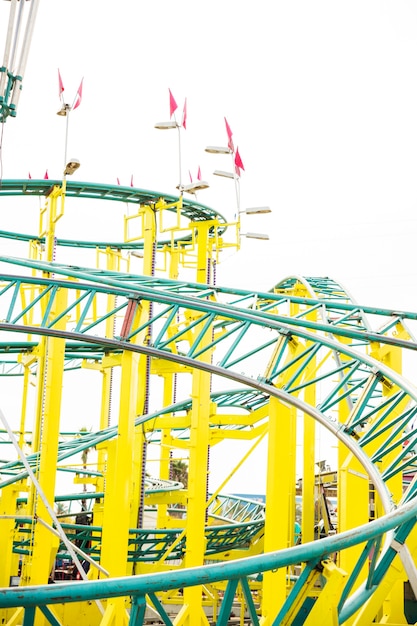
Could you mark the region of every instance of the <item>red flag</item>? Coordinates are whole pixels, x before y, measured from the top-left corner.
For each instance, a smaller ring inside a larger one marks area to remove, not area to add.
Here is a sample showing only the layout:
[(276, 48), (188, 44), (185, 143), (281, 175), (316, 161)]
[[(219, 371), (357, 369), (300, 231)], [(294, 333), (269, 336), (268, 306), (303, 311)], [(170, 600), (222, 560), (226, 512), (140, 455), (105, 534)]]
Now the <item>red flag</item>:
[(31, 179), (32, 178), (30, 172), (28, 174), (28, 178)]
[(133, 187), (134, 186), (133, 181), (133, 174), (131, 175), (131, 179), (130, 186)]
[(182, 121), (182, 125), (186, 130), (187, 112), (187, 100), (186, 98), (184, 102), (183, 113)]
[(170, 116), (171, 118), (177, 108), (177, 104), (172, 94), (170, 88), (169, 90), (170, 109)]
[(62, 95), (64, 91), (64, 87), (61, 76), (60, 71), (58, 68), (58, 72), (59, 90), (59, 98), (62, 99)]
[(201, 172), (200, 165), (198, 168), (197, 179), (200, 180), (201, 180)]
[(83, 79), (82, 79), (76, 95), (72, 109), (75, 110), (80, 104), (82, 99), (82, 95)]
[(44, 179), (49, 179), (48, 170), (46, 170), (44, 177)]
[[(240, 169), (244, 170), (245, 169), (241, 158), (237, 147), (235, 157), (235, 165), (240, 171)], [(237, 173), (240, 174), (240, 172)]]
[(234, 147), (232, 137), (233, 134), (229, 125), (226, 118), (224, 118), (225, 122), (228, 139), (228, 146), (231, 151), (234, 152)]

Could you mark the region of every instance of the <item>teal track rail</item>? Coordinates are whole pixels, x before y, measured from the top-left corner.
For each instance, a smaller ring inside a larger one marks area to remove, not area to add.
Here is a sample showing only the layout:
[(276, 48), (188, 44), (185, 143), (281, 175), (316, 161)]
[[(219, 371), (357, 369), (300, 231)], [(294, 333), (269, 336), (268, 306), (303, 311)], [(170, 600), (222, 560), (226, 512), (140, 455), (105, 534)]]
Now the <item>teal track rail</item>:
[[(214, 564), (192, 569), (106, 580), (17, 588), (0, 589), (0, 606), (5, 608), (12, 607), (25, 607), (25, 626), (30, 626), (34, 623), (35, 609), (39, 608), (50, 620), (51, 625), (56, 623), (48, 607), (57, 604), (125, 596), (132, 597), (132, 609), (129, 622), (131, 626), (143, 623), (144, 611), (139, 614), (138, 607), (145, 607), (147, 601), (155, 602), (154, 606), (161, 608), (159, 614), (167, 625), (173, 624), (157, 601), (156, 595), (158, 591), (183, 588), (189, 586), (227, 581), (227, 590), (235, 590), (238, 583), (245, 589), (249, 590), (251, 581), (265, 572), (301, 563), (305, 564), (304, 573), (273, 623), (277, 625), (285, 618), (301, 591), (307, 575), (323, 564), (335, 552), (357, 545), (364, 545), (362, 554), (366, 558), (386, 533), (392, 533), (393, 540), (404, 543), (415, 522), (417, 503), (413, 501), (379, 519), (359, 528), (311, 543), (280, 551), (226, 563)], [(374, 592), (397, 553), (394, 547), (389, 547), (372, 570), (365, 585), (350, 598), (344, 598), (339, 608), (339, 623), (343, 624)], [(231, 595), (226, 592), (217, 622), (219, 626), (227, 625), (230, 614)], [(353, 584), (358, 572), (354, 572), (345, 584), (347, 588)], [(254, 606), (250, 616), (256, 625), (259, 621)]]

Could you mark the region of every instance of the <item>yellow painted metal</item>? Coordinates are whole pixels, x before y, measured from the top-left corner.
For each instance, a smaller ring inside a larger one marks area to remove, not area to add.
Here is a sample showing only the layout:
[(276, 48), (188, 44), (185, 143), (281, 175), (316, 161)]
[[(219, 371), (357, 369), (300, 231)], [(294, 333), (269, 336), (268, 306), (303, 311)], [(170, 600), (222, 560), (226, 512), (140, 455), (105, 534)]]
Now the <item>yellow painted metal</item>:
[[(49, 513), (44, 503), (44, 497), (52, 509), (54, 500), (58, 444), (60, 429), (60, 421), (62, 386), (64, 363), (65, 340), (51, 337), (44, 337), (40, 341), (37, 351), (38, 360), (37, 385), (37, 400), (32, 445), (34, 450), (39, 452), (39, 464), (35, 474), (43, 494), (38, 493), (35, 486), (31, 484), (28, 501), (28, 516), (51, 523)], [(21, 584), (25, 585), (46, 583), (50, 575), (58, 543), (56, 537), (40, 523), (33, 523), (30, 544), (31, 553), (22, 558)], [(40, 221), (40, 236), (45, 236), (45, 246), (44, 257), (49, 261), (53, 260), (55, 240), (55, 224), (63, 216), (64, 207), (65, 185), (62, 187), (54, 186), (48, 197), (45, 208), (41, 210)], [(50, 313), (54, 315), (65, 310), (67, 296), (66, 291), (62, 289), (55, 295)], [(27, 386), (24, 390), (21, 423), (22, 432), (25, 418)], [(63, 316), (56, 326), (57, 329), (65, 329), (66, 320)]]
[[(52, 508), (54, 503), (58, 443), (60, 430), (60, 423), (59, 418), (61, 406), (62, 385), (64, 361), (65, 339), (46, 337), (40, 343), (41, 361), (47, 365), (41, 369), (42, 375), (38, 380), (38, 401), (36, 431), (40, 454), (37, 478), (45, 497)], [(23, 558), (22, 575), (22, 584), (28, 585), (46, 583), (50, 574), (57, 545), (57, 539), (42, 525), (37, 523), (34, 528), (33, 535), (32, 556)], [(50, 516), (40, 495), (32, 483), (29, 501), (31, 505), (28, 512), (31, 517), (35, 515), (50, 524)], [(65, 310), (67, 297), (66, 291), (62, 289), (56, 294), (52, 309), (52, 315)], [(65, 328), (65, 317), (58, 322), (61, 328)]]
[[(338, 478), (337, 491), (338, 495), (337, 508), (337, 524), (339, 532), (353, 528), (369, 521), (369, 478), (360, 463), (343, 445), (338, 444)], [(362, 551), (362, 545), (343, 550), (339, 555), (338, 564), (344, 571), (352, 572)], [(341, 423), (347, 423), (351, 417), (352, 409), (349, 405), (348, 400), (344, 399), (339, 404), (339, 411), (338, 418)], [(358, 576), (353, 587), (354, 591), (365, 579), (367, 575), (367, 570), (365, 566)], [(355, 507), (351, 506), (351, 501), (355, 501)], [(339, 359), (339, 355), (335, 355), (334, 359)], [(342, 387), (341, 394), (346, 390)], [(344, 357), (340, 357), (342, 364)], [(352, 623), (347, 619), (347, 624)], [(341, 339), (342, 344), (345, 339)]]
[[(159, 465), (159, 475), (161, 479), (166, 480), (170, 479), (171, 446), (170, 428), (164, 428), (161, 432), (161, 439)], [(165, 373), (163, 376), (163, 406), (168, 406), (173, 402), (174, 394), (174, 374), (170, 373)], [(158, 506), (157, 517), (157, 528), (166, 528), (168, 521), (168, 503), (162, 503)], [(173, 417), (170, 414), (168, 420)]]
[[(371, 494), (369, 480), (358, 461), (351, 455), (341, 450), (338, 489), (339, 494), (338, 507), (338, 530), (341, 531), (358, 526), (369, 521), (372, 515), (377, 516), (382, 513), (378, 497), (373, 501), (374, 494)], [(383, 587), (386, 600), (386, 620), (395, 622), (406, 623), (404, 615), (404, 595), (402, 583), (406, 578), (403, 570), (400, 575), (401, 565), (392, 565), (393, 571), (398, 570), (394, 578), (388, 576)], [(371, 347), (370, 355), (401, 374), (402, 367), (400, 349), (390, 346), (383, 346), (373, 343)], [(361, 546), (340, 552), (339, 565), (347, 571), (351, 571), (360, 556)], [(402, 493), (402, 477), (400, 472), (388, 482), (394, 501), (400, 501)], [(369, 457), (383, 444), (392, 427), (385, 431), (384, 435), (377, 438), (365, 448)], [(380, 472), (385, 470), (399, 451), (394, 449), (391, 454), (386, 454), (380, 465)], [(357, 588), (366, 578), (368, 567), (364, 566), (353, 588)], [(382, 388), (384, 396), (391, 396), (397, 389), (383, 382)], [(395, 410), (390, 413), (390, 420), (404, 410), (404, 403), (400, 402)], [(346, 416), (343, 421), (351, 423), (355, 412), (355, 408), (349, 413), (346, 409)], [(396, 331), (402, 338), (409, 337), (402, 327)], [(363, 624), (353, 617), (348, 620), (346, 624)], [(375, 600), (374, 595), (369, 602), (373, 612), (375, 605)], [(386, 583), (390, 585), (391, 593), (387, 593)], [(381, 604), (381, 598), (379, 590), (376, 594)], [(369, 379), (368, 386), (372, 385), (373, 379)], [(365, 394), (369, 391), (365, 388), (361, 393)], [(373, 419), (379, 419), (378, 413)], [(350, 505), (354, 500), (355, 506)], [(375, 611), (371, 619), (375, 618)]]
[[(367, 602), (356, 613), (350, 621), (353, 626), (370, 626), (375, 623), (374, 620), (379, 620), (379, 623), (392, 624), (396, 622), (400, 624), (407, 624), (404, 614), (404, 607), (403, 603), (404, 597), (403, 586), (407, 578), (399, 555), (397, 555), (382, 581)], [(407, 546), (414, 562), (417, 556), (417, 531), (415, 527), (407, 539)]]
[[(189, 454), (188, 499), (187, 509), (186, 530), (187, 537), (184, 564), (185, 568), (204, 564), (205, 543), (206, 505), (208, 458), (209, 439), (208, 433), (210, 398), (210, 374), (196, 369), (193, 373), (192, 392), (192, 401)], [(209, 623), (202, 609), (202, 586), (184, 588), (184, 605), (175, 620), (175, 624), (186, 624), (192, 626)]]
[[(264, 548), (266, 552), (287, 548), (293, 543), (294, 533), (294, 518), (291, 514), (292, 504), (295, 488), (295, 422), (296, 416), (293, 407), (286, 406), (271, 396), (269, 404), (270, 411), (268, 444), (266, 499)], [(277, 571), (264, 572), (262, 607), (262, 624), (268, 625), (273, 623), (274, 618), (285, 599), (287, 591), (287, 572), (285, 568)]]
[[(0, 569), (0, 587), (8, 587), (11, 583), (11, 577), (16, 570), (13, 566), (15, 565), (16, 557), (12, 552), (13, 545), (15, 521), (14, 518), (17, 506), (17, 498), (19, 494), (20, 487), (20, 483), (7, 486), (1, 490), (0, 503), (0, 553), (2, 556), (2, 561)], [(0, 611), (0, 616), (2, 615), (2, 611)]]
[[(128, 573), (127, 559), (128, 541), (128, 534), (131, 518), (132, 484), (130, 478), (133, 464), (134, 444), (134, 422), (137, 398), (138, 382), (138, 354), (126, 351), (122, 354), (121, 377), (121, 388), (118, 421), (118, 435), (114, 445), (108, 455), (108, 478), (106, 485), (103, 518), (102, 545), (100, 564), (108, 571), (111, 576), (122, 576)], [(123, 624), (124, 598), (109, 599), (103, 623)]]
[[(302, 542), (306, 543), (314, 540), (315, 503), (316, 461), (316, 422), (309, 416), (304, 416), (303, 421), (302, 450), (302, 505), (301, 536)], [(304, 391), (304, 400), (311, 406), (316, 406), (317, 402), (317, 386), (309, 384)], [(316, 374), (317, 370), (317, 361), (315, 356), (307, 365), (304, 375), (306, 380), (312, 380)], [(318, 314), (317, 309), (307, 315), (307, 319), (313, 321), (317, 321)]]
[(54, 185), (51, 190), (46, 200), (45, 206), (41, 208), (40, 212), (39, 237), (45, 237), (45, 246), (43, 258), (51, 262), (54, 258), (55, 240), (55, 227), (58, 220), (63, 216), (64, 212), (66, 185), (65, 177), (61, 186)]
[[(395, 622), (400, 623), (407, 623), (404, 613), (404, 582), (408, 578), (398, 558), (397, 563), (392, 566), (396, 574), (395, 578), (389, 575), (384, 586), (385, 594), (381, 610), (387, 623)], [(393, 346), (382, 346), (378, 344), (371, 344), (371, 352), (372, 356), (401, 374), (402, 370), (402, 353), (400, 349)], [(394, 501), (400, 501), (402, 493), (402, 476), (400, 472), (387, 482)], [(384, 471), (399, 452), (394, 448), (390, 454), (385, 455), (384, 459), (380, 466), (380, 471)], [(402, 324), (396, 324), (395, 336), (405, 339), (410, 339), (409, 334)], [(385, 443), (381, 436), (375, 440), (372, 445), (367, 447), (367, 453), (371, 454)], [(388, 397), (397, 391), (395, 387), (384, 382), (382, 387), (384, 396)], [(395, 410), (391, 414), (391, 419), (402, 412), (405, 408), (405, 401), (399, 403)], [(374, 515), (378, 516), (382, 513), (378, 497), (376, 496), (374, 506)], [(398, 446), (402, 446), (400, 433), (396, 436)], [(384, 437), (393, 430), (392, 428), (385, 433)], [(410, 537), (407, 543), (413, 545)], [(414, 542), (416, 534), (413, 530)], [(388, 590), (388, 580), (390, 585)]]
[(340, 599), (347, 573), (330, 561), (322, 561), (323, 570), (322, 575), (325, 580), (324, 588), (322, 588), (312, 609), (304, 622), (305, 626), (317, 626), (318, 623), (321, 626), (338, 626), (339, 622), (337, 606)]
[[(189, 444), (188, 496), (186, 526), (186, 545), (184, 561), (185, 568), (204, 564), (207, 490), (207, 476), (209, 461), (209, 429), (211, 402), (210, 398), (211, 384), (211, 373), (195, 369), (192, 374), (192, 388), (191, 395), (192, 399)], [(184, 605), (176, 617), (175, 624), (181, 625), (198, 626), (209, 623), (202, 607), (202, 594), (203, 590), (201, 586), (184, 588)], [(206, 283), (208, 278), (208, 266), (210, 257), (209, 240), (210, 221), (197, 224), (197, 282)], [(207, 346), (211, 339), (211, 329), (207, 329), (201, 340), (201, 348)], [(211, 351), (205, 351), (200, 359), (205, 362), (211, 362)], [(201, 331), (198, 323), (194, 329), (195, 337)]]

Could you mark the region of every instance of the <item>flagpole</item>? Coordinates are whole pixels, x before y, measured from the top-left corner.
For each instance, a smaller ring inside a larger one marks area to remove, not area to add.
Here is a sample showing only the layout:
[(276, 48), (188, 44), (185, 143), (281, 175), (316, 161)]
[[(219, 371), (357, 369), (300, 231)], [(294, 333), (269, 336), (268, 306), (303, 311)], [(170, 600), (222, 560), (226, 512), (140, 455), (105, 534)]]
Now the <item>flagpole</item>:
[(237, 207), (237, 214), (241, 213), (240, 212), (240, 194), (239, 177), (236, 170), (235, 160), (235, 156), (233, 152), (231, 153), (233, 165), (233, 171), (235, 187), (235, 191)]
[(178, 132), (178, 142), (179, 162), (179, 186), (181, 190), (182, 184), (182, 175), (181, 150), (181, 130), (180, 125), (177, 124)]
[(66, 128), (65, 135), (64, 156), (64, 172), (66, 167), (67, 161), (67, 151), (68, 145), (69, 125), (69, 121), (71, 108), (67, 104), (66, 107), (66, 118)]

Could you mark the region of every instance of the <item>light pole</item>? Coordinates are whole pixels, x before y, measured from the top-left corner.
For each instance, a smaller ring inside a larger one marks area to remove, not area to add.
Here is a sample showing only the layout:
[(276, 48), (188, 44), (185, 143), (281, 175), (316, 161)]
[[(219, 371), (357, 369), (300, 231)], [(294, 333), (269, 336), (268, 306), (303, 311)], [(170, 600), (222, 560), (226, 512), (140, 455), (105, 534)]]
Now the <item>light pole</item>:
[(181, 129), (180, 125), (175, 121), (170, 121), (166, 122), (158, 122), (155, 126), (156, 129), (164, 130), (168, 130), (178, 128), (178, 144), (179, 166), (179, 187), (183, 186), (182, 185), (182, 176), (181, 153), (181, 133), (180, 129)]

